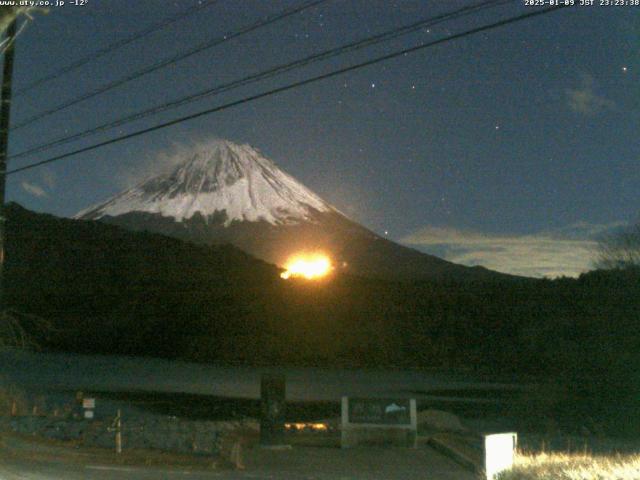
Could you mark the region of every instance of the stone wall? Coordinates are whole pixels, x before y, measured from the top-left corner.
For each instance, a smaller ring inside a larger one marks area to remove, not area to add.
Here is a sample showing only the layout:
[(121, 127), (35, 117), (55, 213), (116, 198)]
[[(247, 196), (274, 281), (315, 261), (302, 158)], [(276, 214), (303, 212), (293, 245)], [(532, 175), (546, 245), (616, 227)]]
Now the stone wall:
[[(237, 431), (258, 430), (258, 423), (252, 420), (222, 422), (218, 421), (202, 421), (182, 419), (169, 416), (147, 415), (123, 419), (122, 426), (123, 449), (131, 448), (140, 449), (154, 449), (181, 453), (218, 454), (224, 437)], [(0, 428), (23, 434), (41, 436), (46, 438), (69, 441), (77, 441), (80, 445), (108, 448), (115, 448), (115, 432), (110, 428), (112, 421), (28, 415), (30, 416), (0, 417)]]

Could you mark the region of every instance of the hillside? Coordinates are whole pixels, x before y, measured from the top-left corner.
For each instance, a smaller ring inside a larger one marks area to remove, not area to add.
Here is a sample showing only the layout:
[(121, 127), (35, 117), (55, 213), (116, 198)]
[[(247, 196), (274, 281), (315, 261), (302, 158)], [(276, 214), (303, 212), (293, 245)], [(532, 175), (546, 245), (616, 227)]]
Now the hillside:
[[(426, 286), (354, 277), (341, 272), (322, 282), (283, 281), (277, 268), (249, 256), (232, 246), (207, 246), (192, 244), (156, 234), (133, 232), (99, 222), (64, 219), (30, 212), (15, 204), (7, 207), (7, 301), (14, 308), (51, 319), (56, 328), (43, 342), (50, 348), (86, 352), (137, 354), (233, 363), (349, 364), (357, 365), (449, 364), (455, 361), (453, 352), (443, 355), (445, 344), (452, 341), (450, 330), (459, 328), (471, 311), (464, 313), (462, 307), (478, 298), (464, 288), (453, 288), (446, 282)], [(433, 308), (442, 309), (460, 309), (462, 315), (444, 324), (445, 318), (433, 318)], [(498, 288), (487, 283), (484, 288)]]
[(339, 273), (321, 282), (282, 281), (277, 268), (249, 256), (231, 246), (206, 246), (191, 244), (154, 234), (132, 232), (98, 222), (72, 220), (32, 213), (12, 203), (7, 209), (7, 301), (12, 307), (50, 319), (57, 328), (41, 339), (47, 348), (81, 352), (139, 354), (230, 364), (273, 364), (428, 367), (461, 367), (507, 372), (540, 372), (550, 375), (598, 375), (610, 368), (625, 371), (635, 365), (640, 345), (640, 277), (637, 272), (593, 272), (575, 280), (515, 280), (495, 282), (397, 282), (361, 278)]

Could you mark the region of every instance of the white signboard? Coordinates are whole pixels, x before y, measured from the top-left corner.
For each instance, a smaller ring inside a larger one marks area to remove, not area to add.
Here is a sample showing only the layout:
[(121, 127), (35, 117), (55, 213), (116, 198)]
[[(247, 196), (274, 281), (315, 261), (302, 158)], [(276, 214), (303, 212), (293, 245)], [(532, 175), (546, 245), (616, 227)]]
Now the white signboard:
[(497, 474), (505, 470), (512, 468), (514, 461), (515, 450), (517, 446), (517, 433), (503, 433), (497, 434), (485, 435), (484, 439), (485, 457), (485, 468), (487, 480), (494, 480)]
[(94, 417), (94, 411), (92, 410), (85, 410), (84, 413), (84, 418), (87, 419), (93, 419)]
[(84, 409), (95, 409), (95, 398), (84, 398), (82, 402), (82, 405)]

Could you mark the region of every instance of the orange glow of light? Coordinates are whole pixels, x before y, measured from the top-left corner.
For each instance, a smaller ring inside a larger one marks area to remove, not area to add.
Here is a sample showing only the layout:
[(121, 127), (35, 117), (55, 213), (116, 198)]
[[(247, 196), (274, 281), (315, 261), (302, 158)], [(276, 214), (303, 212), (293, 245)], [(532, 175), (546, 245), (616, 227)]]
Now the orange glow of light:
[(329, 257), (323, 254), (316, 253), (311, 255), (305, 254), (296, 255), (290, 258), (285, 265), (286, 271), (280, 274), (283, 279), (288, 279), (292, 277), (300, 277), (310, 280), (322, 278), (330, 273), (333, 268)]
[(302, 431), (306, 430), (310, 431), (319, 432), (324, 432), (328, 431), (328, 425), (324, 423), (285, 423), (285, 427), (287, 430)]

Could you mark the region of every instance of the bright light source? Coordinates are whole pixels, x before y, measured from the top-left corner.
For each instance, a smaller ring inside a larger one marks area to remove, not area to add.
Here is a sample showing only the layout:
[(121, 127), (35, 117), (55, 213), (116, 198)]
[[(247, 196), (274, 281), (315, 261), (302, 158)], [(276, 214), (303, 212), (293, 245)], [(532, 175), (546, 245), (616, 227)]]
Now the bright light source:
[(281, 274), (282, 279), (288, 279), (292, 277), (300, 277), (311, 280), (323, 277), (330, 273), (333, 267), (332, 267), (330, 259), (324, 254), (299, 254), (290, 258), (285, 265), (286, 271)]

